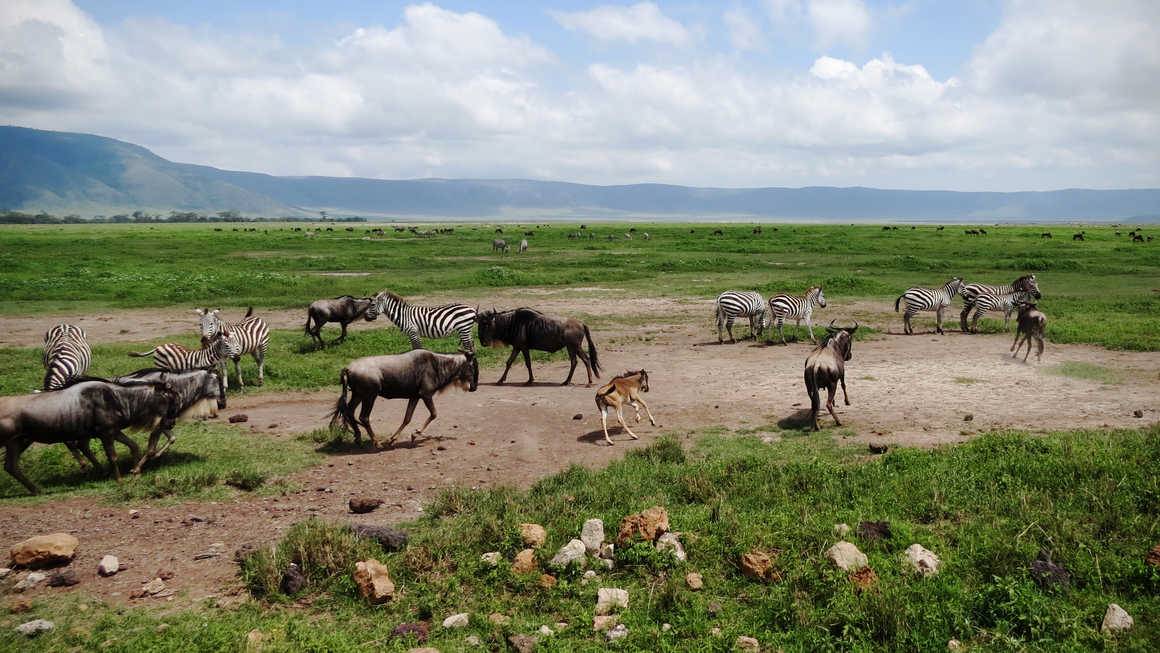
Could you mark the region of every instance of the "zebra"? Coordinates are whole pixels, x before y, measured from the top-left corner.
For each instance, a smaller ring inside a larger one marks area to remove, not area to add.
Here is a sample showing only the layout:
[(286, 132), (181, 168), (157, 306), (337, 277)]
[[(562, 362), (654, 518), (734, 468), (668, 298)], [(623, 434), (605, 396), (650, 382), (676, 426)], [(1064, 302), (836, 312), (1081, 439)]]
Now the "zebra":
[(1002, 311), (1004, 315), (1004, 331), (1009, 327), (1009, 319), (1017, 304), (1022, 303), (1032, 303), (1033, 293), (1025, 291), (1016, 291), (1011, 293), (1001, 294), (984, 293), (976, 296), (973, 304), (974, 313), (971, 325), (971, 332), (977, 332), (977, 322), (987, 311)]
[(977, 297), (982, 294), (1003, 295), (1019, 292), (1030, 292), (1036, 299), (1041, 297), (1035, 274), (1029, 274), (1018, 278), (1009, 285), (989, 285), (978, 283), (971, 283), (963, 285), (960, 292), (964, 302), (964, 307), (960, 315), (961, 330), (967, 333), (967, 317), (973, 308)]
[(897, 298), (895, 304), (895, 312), (899, 311), (899, 303), (905, 299), (906, 309), (904, 313), (904, 333), (913, 335), (913, 329), (910, 322), (913, 315), (921, 310), (936, 310), (936, 333), (943, 334), (942, 325), (942, 320), (945, 308), (950, 304), (962, 285), (962, 277), (954, 277), (936, 290), (919, 287), (912, 287)]
[[(228, 358), (242, 355), (241, 346), (229, 331), (220, 331), (208, 339), (203, 338), (203, 348), (196, 350), (189, 349), (177, 343), (165, 343), (145, 352), (128, 352), (129, 357), (153, 357), (154, 366), (163, 370), (175, 372), (202, 369), (211, 370)], [(228, 388), (223, 374), (223, 387)]]
[(369, 321), (374, 320), (381, 314), (385, 315), (408, 336), (413, 350), (422, 348), (420, 337), (441, 338), (455, 331), (459, 333), (462, 351), (475, 355), (475, 349), (472, 330), (476, 320), (476, 310), (462, 304), (449, 304), (433, 307), (408, 304), (398, 295), (385, 289), (374, 296), (374, 300), (366, 313), (365, 319)]
[[(240, 357), (245, 354), (251, 354), (258, 367), (258, 387), (264, 384), (264, 359), (268, 349), (269, 339), (269, 330), (265, 321), (261, 318), (253, 315), (253, 309), (251, 306), (240, 322), (229, 322), (220, 318), (220, 310), (197, 309), (193, 311), (200, 316), (199, 326), (203, 344), (217, 333), (226, 332), (230, 334), (240, 349), (228, 357), (233, 360), (239, 385), (244, 390), (244, 383), (240, 370)], [(220, 362), (222, 379), (227, 378), (226, 362), (224, 358)]]
[(70, 380), (84, 374), (91, 363), (92, 354), (85, 331), (77, 326), (62, 323), (54, 326), (44, 334), (43, 363), (46, 370), (43, 385), (43, 391), (52, 391), (61, 389)]
[(722, 325), (728, 331), (731, 344), (736, 342), (731, 330), (735, 318), (739, 316), (748, 316), (751, 334), (755, 339), (761, 335), (764, 329), (768, 324), (765, 300), (760, 293), (749, 291), (725, 291), (716, 298), (715, 310), (719, 344), (723, 342), (722, 333)]
[(821, 286), (812, 286), (802, 298), (779, 293), (769, 299), (770, 314), (776, 323), (782, 344), (786, 344), (782, 328), (785, 319), (795, 319), (795, 329), (804, 320), (814, 345), (819, 344), (812, 331), (812, 313), (814, 305), (825, 308), (826, 302)]

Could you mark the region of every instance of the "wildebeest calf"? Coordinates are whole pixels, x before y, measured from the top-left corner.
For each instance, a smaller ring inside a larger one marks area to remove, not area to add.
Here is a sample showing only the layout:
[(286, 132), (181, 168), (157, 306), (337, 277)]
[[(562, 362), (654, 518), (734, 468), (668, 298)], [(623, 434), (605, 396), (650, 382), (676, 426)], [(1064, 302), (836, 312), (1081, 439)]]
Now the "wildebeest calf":
[(1037, 361), (1040, 361), (1044, 348), (1044, 335), (1046, 324), (1046, 315), (1038, 310), (1036, 303), (1026, 302), (1020, 302), (1015, 305), (1018, 310), (1017, 325), (1015, 340), (1011, 348), (1013, 358), (1017, 357), (1018, 351), (1022, 346), (1020, 338), (1027, 344), (1027, 352), (1024, 359), (1025, 363), (1031, 351), (1031, 338), (1035, 339), (1037, 347)]
[[(529, 308), (521, 308), (503, 312), (485, 311), (476, 314), (480, 342), (486, 346), (508, 345), (514, 347), (498, 383), (504, 382), (516, 357), (522, 352), (529, 374), (527, 385), (534, 382), (530, 358), (530, 349), (553, 352), (567, 347), (571, 365), (569, 373), (562, 385), (570, 384), (577, 366), (577, 357), (585, 363), (589, 386), (592, 382), (593, 374), (599, 379), (600, 369), (597, 352), (588, 328), (582, 321), (574, 318), (561, 318), (548, 316)], [(583, 352), (583, 343), (586, 338), (588, 346), (588, 353)]]
[[(312, 337), (312, 341), (317, 341), (320, 346), (325, 346), (320, 334), (321, 328), (328, 322), (340, 322), (342, 332), (336, 343), (344, 342), (347, 334), (347, 326), (361, 317), (365, 318), (368, 309), (374, 301), (371, 297), (356, 298), (349, 295), (345, 295), (331, 299), (321, 299), (312, 303), (308, 309), (308, 314), (304, 334)], [(312, 321), (315, 326), (311, 328)]]
[[(472, 353), (442, 354), (420, 349), (416, 349), (401, 354), (365, 357), (354, 360), (340, 374), (342, 392), (331, 415), (332, 426), (339, 422), (354, 431), (356, 444), (361, 442), (359, 425), (366, 429), (374, 449), (379, 446), (369, 420), (376, 397), (409, 399), (403, 422), (390, 438), (387, 444), (393, 444), (398, 436), (411, 420), (416, 405), (421, 398), (430, 414), (427, 420), (411, 437), (412, 446), (416, 438), (437, 416), (432, 397), (453, 385), (474, 392), (478, 386), (478, 363)], [(356, 422), (354, 409), (361, 404), (361, 412)], [(348, 387), (352, 398), (347, 402)]]
[(597, 390), (595, 397), (595, 403), (601, 415), (601, 421), (605, 439), (610, 446), (614, 444), (609, 436), (606, 417), (609, 409), (614, 409), (619, 423), (633, 439), (639, 439), (637, 435), (628, 427), (623, 418), (622, 409), (624, 403), (628, 403), (633, 406), (636, 412), (635, 416), (636, 422), (640, 421), (640, 406), (644, 406), (651, 425), (657, 425), (647, 405), (640, 396), (640, 392), (649, 392), (648, 376), (646, 371), (642, 369), (637, 371), (629, 371), (617, 377)]
[(820, 406), (820, 392), (823, 387), (828, 390), (827, 408), (834, 419), (837, 426), (841, 425), (834, 410), (834, 400), (837, 386), (840, 382), (846, 406), (850, 404), (844, 378), (844, 363), (852, 358), (852, 341), (858, 326), (837, 328), (832, 323), (827, 329), (827, 338), (809, 354), (805, 363), (804, 380), (811, 403), (811, 413), (810, 417), (813, 431), (820, 431), (817, 418)]

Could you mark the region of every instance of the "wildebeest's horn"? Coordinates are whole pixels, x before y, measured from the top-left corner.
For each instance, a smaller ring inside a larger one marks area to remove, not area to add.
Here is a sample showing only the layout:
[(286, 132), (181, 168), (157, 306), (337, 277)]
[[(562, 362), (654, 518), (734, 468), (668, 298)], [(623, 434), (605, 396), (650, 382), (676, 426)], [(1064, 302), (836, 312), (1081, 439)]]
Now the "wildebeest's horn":
[(851, 333), (852, 333), (858, 329), (860, 325), (859, 324), (857, 320), (855, 320), (855, 326), (851, 329)]

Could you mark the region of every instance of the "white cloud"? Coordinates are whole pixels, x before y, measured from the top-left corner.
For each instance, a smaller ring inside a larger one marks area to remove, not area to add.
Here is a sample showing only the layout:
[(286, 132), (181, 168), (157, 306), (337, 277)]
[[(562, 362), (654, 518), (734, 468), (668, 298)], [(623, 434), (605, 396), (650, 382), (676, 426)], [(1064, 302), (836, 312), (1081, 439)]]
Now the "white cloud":
[(843, 44), (855, 47), (863, 46), (870, 30), (872, 22), (870, 13), (861, 0), (811, 0), (807, 10), (808, 19), (817, 36), (819, 45), (824, 49), (836, 44)]
[(553, 18), (566, 29), (583, 31), (600, 40), (611, 41), (621, 40), (636, 43), (640, 41), (653, 41), (675, 45), (683, 45), (691, 39), (684, 25), (665, 16), (656, 5), (650, 2), (643, 2), (627, 7), (623, 6), (603, 5), (587, 11), (579, 12), (550, 11)]
[(756, 50), (761, 48), (763, 44), (763, 36), (760, 26), (746, 10), (737, 8), (725, 11), (722, 19), (729, 33), (731, 45), (738, 50)]
[(106, 61), (108, 49), (99, 26), (67, 0), (5, 0), (0, 6), (0, 100), (13, 101), (32, 106), (56, 106), (76, 101), (81, 97), (91, 95), (109, 75)]

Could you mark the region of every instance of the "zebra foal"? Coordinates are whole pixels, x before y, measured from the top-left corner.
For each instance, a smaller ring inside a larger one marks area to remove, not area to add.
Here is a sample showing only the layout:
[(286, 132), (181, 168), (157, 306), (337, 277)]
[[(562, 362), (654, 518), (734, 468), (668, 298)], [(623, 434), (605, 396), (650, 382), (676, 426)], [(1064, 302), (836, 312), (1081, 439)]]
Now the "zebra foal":
[(980, 318), (988, 311), (1002, 311), (1004, 315), (1004, 329), (1008, 329), (1010, 316), (1019, 303), (1032, 303), (1032, 293), (1023, 291), (1017, 291), (1012, 293), (1000, 294), (985, 293), (976, 296), (973, 305), (974, 312), (969, 331), (977, 333), (977, 324)]
[(1038, 287), (1036, 275), (1029, 274), (1020, 277), (1008, 285), (990, 285), (978, 283), (971, 283), (963, 285), (960, 291), (964, 303), (964, 307), (960, 315), (961, 330), (967, 333), (967, 317), (973, 309), (977, 298), (982, 294), (1003, 295), (1018, 292), (1028, 292), (1035, 298), (1040, 298), (1041, 294)]
[(769, 298), (769, 306), (772, 317), (776, 320), (776, 324), (782, 344), (786, 344), (782, 328), (785, 319), (795, 319), (795, 328), (804, 320), (812, 340), (816, 346), (818, 342), (812, 330), (812, 313), (814, 306), (826, 307), (826, 300), (820, 286), (812, 286), (802, 298), (779, 293)]
[(736, 343), (731, 329), (734, 321), (739, 316), (748, 318), (750, 326), (751, 335), (756, 339), (762, 334), (763, 330), (768, 324), (765, 301), (760, 293), (749, 291), (725, 291), (718, 296), (715, 306), (716, 323), (718, 332), (718, 340), (719, 344), (723, 343), (722, 330), (723, 325), (730, 336), (730, 343)]
[(390, 291), (384, 290), (375, 295), (374, 300), (367, 310), (365, 320), (374, 321), (381, 314), (385, 315), (408, 336), (413, 349), (422, 349), (421, 337), (432, 338), (441, 338), (453, 332), (458, 332), (462, 350), (474, 356), (475, 350), (472, 329), (476, 320), (476, 311), (470, 307), (462, 304), (450, 304), (432, 307), (409, 304), (398, 295)]
[(43, 363), (46, 371), (43, 384), (43, 391), (52, 391), (62, 389), (69, 380), (84, 375), (91, 363), (92, 354), (85, 331), (79, 327), (63, 323), (54, 326), (45, 333), (43, 352)]
[[(251, 306), (241, 321), (231, 322), (224, 320), (220, 317), (220, 309), (193, 309), (200, 316), (199, 327), (204, 344), (218, 333), (227, 333), (238, 346), (239, 350), (228, 357), (233, 360), (240, 389), (244, 389), (244, 383), (240, 369), (240, 359), (242, 355), (251, 354), (258, 367), (258, 387), (264, 384), (264, 359), (269, 345), (269, 330), (265, 321), (261, 318), (253, 315), (253, 309)], [(226, 363), (224, 358), (220, 362), (222, 379), (227, 378)]]
[(954, 277), (938, 289), (931, 289), (919, 287), (912, 287), (897, 298), (895, 304), (895, 312), (899, 311), (900, 302), (905, 301), (904, 324), (904, 332), (909, 335), (913, 333), (911, 318), (919, 311), (936, 311), (936, 333), (943, 334), (942, 323), (944, 311), (962, 286), (962, 277)]

